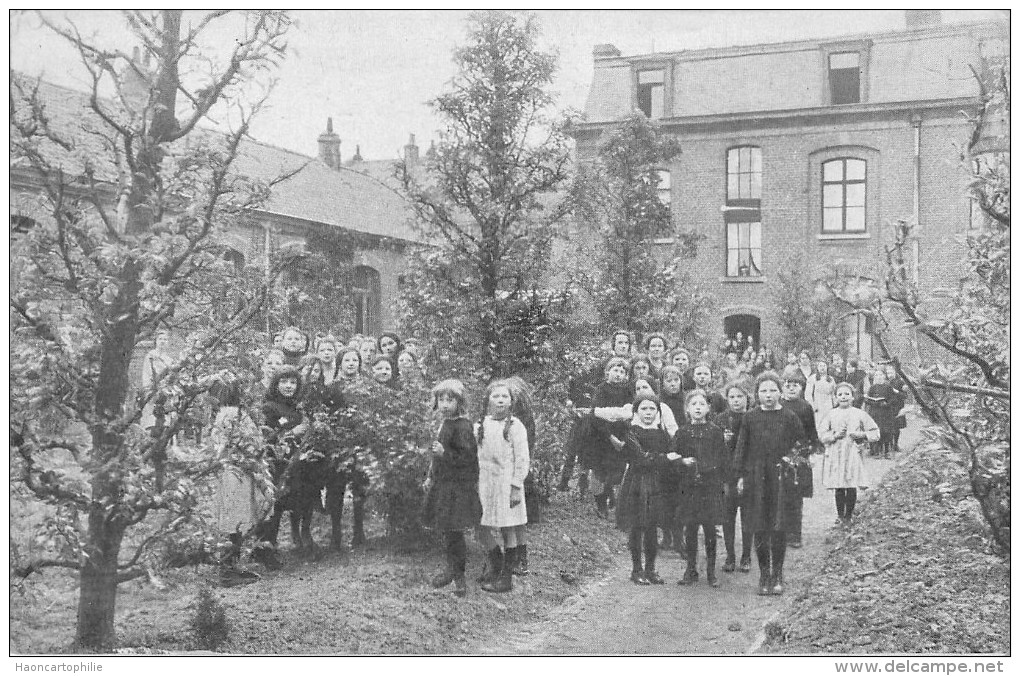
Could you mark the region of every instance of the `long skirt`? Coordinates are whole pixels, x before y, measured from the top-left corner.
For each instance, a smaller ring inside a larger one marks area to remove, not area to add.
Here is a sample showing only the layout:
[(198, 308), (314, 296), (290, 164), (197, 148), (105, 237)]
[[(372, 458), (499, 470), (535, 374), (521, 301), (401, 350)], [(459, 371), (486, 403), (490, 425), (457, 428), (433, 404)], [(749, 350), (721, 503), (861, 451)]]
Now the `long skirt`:
[(221, 473), (214, 503), (214, 515), (218, 531), (224, 534), (237, 532), (246, 533), (267, 516), (273, 508), (272, 500), (259, 489), (251, 476), (233, 468), (228, 468)]

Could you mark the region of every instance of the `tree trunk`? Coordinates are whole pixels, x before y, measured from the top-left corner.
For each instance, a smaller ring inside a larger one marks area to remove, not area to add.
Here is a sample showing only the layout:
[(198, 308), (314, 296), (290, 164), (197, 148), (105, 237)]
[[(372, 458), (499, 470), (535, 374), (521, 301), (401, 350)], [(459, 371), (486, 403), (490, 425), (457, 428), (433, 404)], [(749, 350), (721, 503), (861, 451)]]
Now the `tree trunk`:
[(97, 650), (109, 649), (116, 640), (114, 622), (117, 588), (117, 563), (125, 529), (110, 522), (104, 508), (96, 504), (90, 511), (87, 546), (80, 575), (80, 586), (76, 638), (76, 645), (82, 648)]

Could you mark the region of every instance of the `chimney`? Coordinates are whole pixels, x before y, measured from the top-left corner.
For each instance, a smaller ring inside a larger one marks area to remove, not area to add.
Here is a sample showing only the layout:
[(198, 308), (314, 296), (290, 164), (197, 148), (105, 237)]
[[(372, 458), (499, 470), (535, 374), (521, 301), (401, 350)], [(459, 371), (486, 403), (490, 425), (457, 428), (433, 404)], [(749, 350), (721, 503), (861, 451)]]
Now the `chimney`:
[(419, 149), (415, 141), (415, 135), (412, 133), (409, 138), (408, 144), (404, 146), (404, 159), (408, 169), (413, 170), (417, 168), (419, 163)]
[(940, 10), (905, 10), (905, 21), (907, 29), (916, 29), (940, 25), (942, 22)]
[(615, 45), (608, 43), (594, 45), (593, 54), (595, 60), (616, 58), (621, 56), (621, 52)]
[(353, 163), (362, 162), (363, 158), (360, 153), (360, 144), (356, 144), (356, 151), (354, 155), (349, 162)]
[(319, 153), (319, 157), (325, 164), (333, 169), (337, 169), (341, 166), (340, 155), (340, 137), (333, 130), (333, 122), (331, 116), (327, 120), (327, 127), (325, 132), (318, 137)]

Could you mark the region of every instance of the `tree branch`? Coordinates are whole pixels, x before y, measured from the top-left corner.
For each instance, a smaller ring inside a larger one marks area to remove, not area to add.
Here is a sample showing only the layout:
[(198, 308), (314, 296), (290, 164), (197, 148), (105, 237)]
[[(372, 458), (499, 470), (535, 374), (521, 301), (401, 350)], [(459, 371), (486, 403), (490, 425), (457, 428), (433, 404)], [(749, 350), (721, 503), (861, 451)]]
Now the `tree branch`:
[(12, 567), (12, 573), (20, 578), (25, 579), (34, 573), (39, 572), (46, 568), (51, 568), (55, 567), (80, 571), (82, 565), (78, 562), (59, 559), (35, 559), (23, 565)]

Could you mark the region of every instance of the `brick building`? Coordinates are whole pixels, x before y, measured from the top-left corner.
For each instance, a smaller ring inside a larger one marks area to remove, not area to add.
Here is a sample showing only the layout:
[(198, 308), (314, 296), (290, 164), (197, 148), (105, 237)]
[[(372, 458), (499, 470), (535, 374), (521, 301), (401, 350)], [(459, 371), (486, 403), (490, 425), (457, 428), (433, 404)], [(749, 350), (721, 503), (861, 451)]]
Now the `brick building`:
[[(886, 247), (893, 236), (889, 223), (903, 217), (917, 223), (911, 248), (915, 278), (925, 290), (953, 284), (963, 250), (954, 238), (970, 227), (971, 210), (959, 157), (972, 129), (966, 118), (980, 110), (979, 87), (970, 67), (980, 70), (984, 54), (1002, 48), (1003, 28), (990, 24), (942, 24), (939, 11), (907, 11), (905, 30), (826, 39), (624, 56), (610, 43), (594, 47), (594, 74), (582, 124), (576, 134), (578, 161), (592, 157), (601, 133), (638, 109), (680, 140), (683, 154), (663, 170), (675, 227), (705, 235), (697, 255), (696, 276), (716, 299), (710, 320), (710, 335), (749, 334), (772, 345), (781, 338), (774, 301), (775, 277), (798, 254), (821, 270), (838, 263), (865, 279), (881, 279)], [(872, 356), (869, 328), (861, 316), (849, 316), (842, 326), (848, 352)], [(900, 353), (917, 359), (917, 347), (911, 336), (901, 331), (895, 343)]]
[[(331, 119), (318, 137), (319, 156), (311, 157), (253, 140), (243, 140), (232, 170), (242, 175), (271, 186), (268, 200), (228, 233), (229, 255), (238, 265), (262, 265), (267, 251), (293, 241), (304, 242), (309, 250), (323, 252), (331, 262), (349, 269), (350, 288), (342, 295), (349, 307), (337, 307), (335, 313), (322, 312), (322, 325), (303, 327), (312, 330), (336, 329), (341, 337), (357, 332), (375, 335), (397, 326), (396, 310), (400, 279), (406, 264), (406, 249), (418, 240), (412, 227), (413, 212), (391, 184), (369, 172), (357, 171), (357, 162), (341, 162), (341, 138), (333, 131)], [(105, 158), (108, 154), (100, 145), (92, 149), (104, 124), (89, 110), (87, 94), (41, 81), (38, 95), (53, 126), (75, 141), (74, 155), (89, 154), (97, 164), (99, 178), (116, 169)], [(10, 179), (12, 237), (40, 217), (36, 196), (40, 188), (29, 169), (12, 156)], [(380, 176), (396, 161), (367, 164)], [(412, 165), (418, 154), (413, 140), (405, 150)], [(15, 74), (29, 92), (36, 84), (21, 74)], [(26, 103), (12, 97), (12, 106)], [(293, 279), (298, 284), (316, 281)]]

